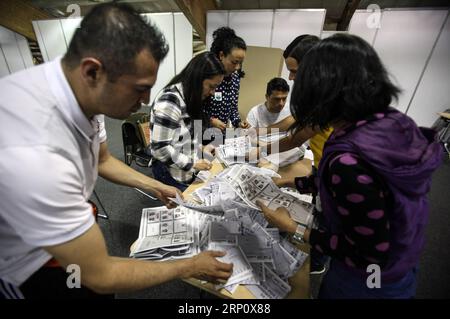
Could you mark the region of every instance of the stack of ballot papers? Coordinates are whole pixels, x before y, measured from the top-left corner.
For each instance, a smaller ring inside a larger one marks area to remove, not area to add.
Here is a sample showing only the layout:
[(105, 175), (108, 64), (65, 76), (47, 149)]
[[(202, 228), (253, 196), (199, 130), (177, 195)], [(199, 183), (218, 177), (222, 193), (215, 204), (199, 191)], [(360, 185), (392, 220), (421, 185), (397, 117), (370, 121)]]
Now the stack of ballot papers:
[[(171, 200), (181, 206), (205, 213), (220, 215), (225, 211), (224, 206), (231, 202), (243, 203), (243, 200), (237, 194), (236, 190), (230, 184), (220, 177), (215, 177), (207, 182), (206, 184), (192, 193), (192, 200), (185, 200), (177, 195), (176, 198), (171, 198)], [(260, 168), (246, 165), (247, 169), (254, 173), (255, 175), (264, 176), (270, 179), (272, 177), (279, 177), (281, 176), (271, 170), (264, 168)]]
[(217, 177), (228, 183), (240, 198), (249, 206), (259, 210), (259, 208), (256, 203), (259, 201), (269, 208), (275, 210), (280, 207), (286, 208), (294, 221), (305, 226), (311, 226), (313, 219), (313, 212), (314, 206), (309, 202), (301, 200), (288, 193), (281, 191), (275, 184), (270, 177), (255, 172), (253, 167), (246, 165), (236, 165), (220, 173)]
[(292, 290), (287, 280), (296, 273), (305, 261), (308, 255), (299, 250), (288, 241), (280, 236), (278, 229), (274, 228), (267, 228), (244, 212), (234, 209), (226, 211), (222, 220), (211, 221), (206, 234), (208, 243), (207, 249), (224, 251), (228, 254), (218, 259), (224, 262), (233, 263), (233, 273), (226, 283), (217, 286), (217, 288), (224, 288), (233, 294), (239, 285), (245, 285), (256, 298), (282, 299)]
[(278, 229), (270, 227), (256, 203), (258, 199), (272, 209), (279, 207), (286, 207), (294, 220), (305, 225), (311, 224), (312, 215), (311, 195), (302, 195), (291, 189), (280, 189), (272, 182), (271, 177), (280, 176), (270, 170), (244, 165), (236, 165), (225, 170), (217, 176), (208, 180), (206, 184), (192, 193), (192, 199), (188, 201), (178, 196), (172, 200), (180, 205), (174, 209), (163, 207), (143, 208), (138, 239), (131, 252), (130, 257), (153, 260), (164, 260), (190, 257), (206, 250), (216, 250), (225, 251), (226, 255), (217, 259), (234, 265), (232, 276), (226, 282), (216, 286), (217, 290), (223, 288), (234, 294), (239, 285), (245, 285), (256, 298), (283, 298), (292, 290), (287, 280), (296, 273), (309, 255), (299, 250), (280, 234)]
[(218, 159), (227, 167), (235, 164), (246, 163), (246, 155), (248, 155), (250, 151), (251, 145), (251, 141), (249, 136), (241, 136), (241, 137), (225, 139), (225, 144), (218, 146), (215, 150), (215, 154)]
[(138, 239), (132, 249), (130, 257), (149, 260), (163, 260), (183, 258), (194, 256), (199, 252), (198, 245), (198, 213), (182, 206), (174, 209), (169, 209), (164, 206), (161, 207), (144, 208), (142, 212)]
[(233, 263), (233, 272), (227, 282), (217, 285), (216, 289), (223, 288), (234, 294), (239, 284), (246, 286), (256, 298), (284, 298), (289, 292), (291, 288), (287, 280), (298, 271), (305, 261), (308, 255), (299, 250), (279, 234), (278, 228), (270, 228), (260, 213), (256, 215), (254, 209), (238, 204), (242, 207), (230, 209), (224, 212), (223, 216), (199, 213), (183, 207), (168, 209), (164, 207), (147, 208), (143, 209), (138, 239), (132, 250), (130, 257), (149, 260), (165, 260), (185, 258), (191, 257), (205, 250), (217, 250), (226, 252), (226, 255), (217, 259), (227, 263)]
[(263, 142), (268, 144), (271, 143), (278, 141), (283, 138), (288, 136), (288, 133), (283, 131), (278, 131), (280, 132), (268, 133), (270, 134), (261, 135), (258, 137), (259, 141)]

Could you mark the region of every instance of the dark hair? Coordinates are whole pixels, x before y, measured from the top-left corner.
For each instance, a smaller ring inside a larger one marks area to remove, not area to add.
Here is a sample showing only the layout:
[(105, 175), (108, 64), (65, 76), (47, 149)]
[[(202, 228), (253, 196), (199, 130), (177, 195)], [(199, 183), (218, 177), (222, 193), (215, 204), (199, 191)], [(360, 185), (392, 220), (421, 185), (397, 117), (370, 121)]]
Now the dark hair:
[(321, 41), (308, 52), (304, 57), (296, 77), (291, 97), (291, 112), (296, 121), (291, 128), (295, 130), (307, 127), (319, 127), (323, 130), (338, 121), (343, 121), (353, 123), (363, 119), (374, 113), (386, 111), (393, 98), (397, 98), (400, 91), (395, 85), (390, 82), (387, 72), (374, 49), (365, 40), (353, 35), (337, 34)]
[(225, 56), (229, 54), (235, 47), (240, 49), (247, 50), (246, 42), (240, 37), (236, 36), (235, 31), (228, 27), (221, 27), (213, 32), (213, 41), (211, 46), (211, 50), (218, 58), (221, 50)]
[(183, 94), (187, 108), (187, 112), (192, 119), (204, 119), (202, 106), (203, 104), (202, 98), (203, 84), (204, 79), (209, 79), (217, 75), (225, 75), (225, 71), (219, 59), (211, 52), (203, 52), (192, 59), (182, 71), (178, 74), (168, 83), (166, 87), (177, 83), (181, 83), (183, 87)]
[(320, 40), (318, 37), (314, 36), (306, 36), (294, 47), (288, 55), (288, 57), (292, 57), (296, 60), (299, 65), (303, 59), (303, 58), (308, 51), (317, 44)]
[(135, 57), (144, 49), (148, 49), (154, 58), (158, 63), (164, 59), (168, 52), (168, 46), (164, 37), (160, 31), (154, 26), (149, 24), (138, 12), (129, 5), (121, 3), (104, 3), (96, 6), (85, 16), (80, 25), (76, 30), (63, 61), (70, 67), (76, 67), (83, 57), (90, 56), (97, 58), (102, 64), (110, 80), (114, 80), (121, 75), (126, 73), (135, 72)]
[(266, 94), (270, 96), (270, 94), (274, 91), (290, 92), (289, 91), (289, 86), (287, 82), (282, 78), (280, 78), (276, 77), (272, 79), (267, 83)]
[(285, 59), (290, 56), (291, 51), (302, 41), (305, 39), (309, 38), (310, 39), (315, 39), (319, 40), (319, 38), (313, 35), (306, 34), (302, 34), (304, 35), (297, 36), (286, 48), (283, 53), (283, 55), (284, 59)]

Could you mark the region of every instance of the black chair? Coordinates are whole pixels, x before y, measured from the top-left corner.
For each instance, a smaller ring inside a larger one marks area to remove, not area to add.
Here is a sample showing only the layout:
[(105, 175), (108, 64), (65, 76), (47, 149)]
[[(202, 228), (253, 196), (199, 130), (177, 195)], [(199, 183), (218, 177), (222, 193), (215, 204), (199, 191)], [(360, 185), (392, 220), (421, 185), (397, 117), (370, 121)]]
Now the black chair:
[(448, 155), (450, 156), (450, 109), (446, 109), (443, 113), (438, 113), (439, 117), (435, 122), (432, 127), (437, 133), (438, 140), (442, 143)]
[(124, 150), (124, 161), (127, 165), (131, 165), (134, 160), (137, 165), (144, 167), (150, 166), (151, 160), (151, 156), (148, 147), (150, 142), (149, 119), (149, 115), (146, 113), (135, 113), (122, 122), (122, 134)]

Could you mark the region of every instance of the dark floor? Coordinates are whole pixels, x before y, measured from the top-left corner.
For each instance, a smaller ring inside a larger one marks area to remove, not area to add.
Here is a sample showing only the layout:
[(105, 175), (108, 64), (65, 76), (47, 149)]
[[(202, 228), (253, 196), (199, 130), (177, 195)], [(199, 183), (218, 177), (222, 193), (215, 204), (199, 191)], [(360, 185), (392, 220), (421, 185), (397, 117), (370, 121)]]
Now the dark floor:
[[(430, 197), (431, 208), (429, 223), (427, 230), (427, 242), (421, 260), (418, 281), (417, 298), (450, 298), (450, 292), (450, 162), (447, 156), (442, 166), (437, 171), (434, 176)], [(129, 252), (129, 247), (138, 236), (139, 223), (142, 208), (159, 205), (133, 189), (116, 185), (99, 178), (96, 187), (96, 191), (110, 218), (106, 220), (100, 219), (99, 223), (106, 238), (110, 254), (118, 256), (127, 256)], [(174, 281), (169, 283), (134, 293), (120, 294), (117, 298), (176, 298), (181, 299), (214, 298), (210, 295), (202, 292), (198, 289), (180, 281)], [(121, 121), (107, 119), (106, 124), (108, 135), (108, 145), (111, 153), (119, 159), (123, 161), (123, 151), (121, 131)], [(317, 291), (319, 280), (315, 278), (311, 281), (313, 296)], [(150, 174), (151, 169), (138, 167), (133, 163), (133, 167), (142, 172)]]

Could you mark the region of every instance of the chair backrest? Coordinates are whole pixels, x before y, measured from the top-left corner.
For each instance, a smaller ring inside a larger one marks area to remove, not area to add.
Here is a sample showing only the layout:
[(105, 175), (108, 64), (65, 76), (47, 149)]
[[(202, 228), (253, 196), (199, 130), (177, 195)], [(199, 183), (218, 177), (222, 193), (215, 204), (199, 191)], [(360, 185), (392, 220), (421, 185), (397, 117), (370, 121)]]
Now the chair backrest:
[(144, 166), (150, 161), (151, 157), (145, 152), (150, 142), (149, 119), (149, 114), (141, 112), (133, 114), (122, 122), (122, 134), (124, 150), (124, 160), (127, 165), (131, 165), (132, 161), (139, 157), (140, 160), (139, 165)]
[(145, 148), (147, 148), (150, 144), (150, 134), (149, 121), (147, 121), (142, 123), (140, 122), (137, 124), (139, 129), (140, 137)]
[(450, 109), (448, 109), (441, 113), (438, 113), (439, 117), (434, 123), (432, 127), (438, 134), (438, 139), (443, 143), (450, 143)]

